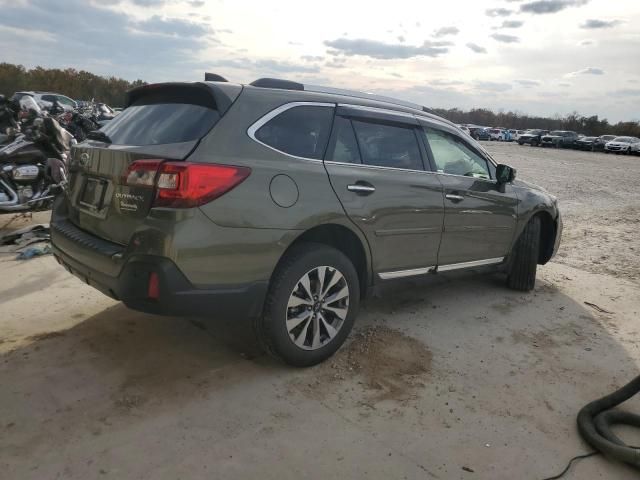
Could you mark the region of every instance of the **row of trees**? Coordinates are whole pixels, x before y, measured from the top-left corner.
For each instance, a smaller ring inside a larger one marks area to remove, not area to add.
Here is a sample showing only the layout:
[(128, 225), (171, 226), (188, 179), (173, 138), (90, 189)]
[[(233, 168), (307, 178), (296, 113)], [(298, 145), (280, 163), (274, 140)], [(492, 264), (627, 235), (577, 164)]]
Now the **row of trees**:
[(465, 111), (455, 108), (453, 109), (432, 109), (435, 113), (457, 124), (474, 124), (484, 126), (493, 126), (524, 130), (534, 128), (553, 130), (568, 130), (595, 136), (610, 134), (640, 137), (640, 122), (620, 122), (616, 124), (610, 124), (607, 119), (600, 119), (597, 115), (586, 117), (575, 112), (563, 117), (559, 116), (552, 118), (531, 116), (518, 112), (496, 112), (486, 109), (473, 109), (469, 111)]
[[(51, 91), (63, 94), (75, 99), (86, 100), (94, 99), (116, 107), (123, 107), (125, 92), (130, 89), (145, 84), (141, 79), (132, 82), (116, 77), (102, 77), (83, 70), (67, 69), (48, 69), (40, 67), (27, 70), (24, 66), (0, 62), (0, 93), (9, 96), (20, 90), (34, 90)], [(518, 112), (496, 112), (481, 108), (468, 111), (454, 109), (434, 109), (435, 113), (456, 123), (475, 124), (485, 126), (496, 126), (517, 129), (541, 128), (551, 130), (570, 130), (589, 135), (615, 134), (640, 137), (640, 122), (622, 122), (612, 125), (605, 119), (600, 119), (597, 115), (588, 117), (580, 115), (576, 112), (563, 117), (557, 116), (553, 118), (531, 116)]]
[(27, 90), (51, 91), (65, 95), (77, 100), (95, 100), (116, 107), (122, 107), (125, 100), (125, 92), (130, 89), (145, 84), (141, 79), (132, 82), (116, 77), (102, 77), (83, 70), (67, 69), (49, 69), (38, 67), (31, 69), (27, 69), (23, 66), (6, 63), (0, 63), (0, 93), (8, 97), (16, 91)]

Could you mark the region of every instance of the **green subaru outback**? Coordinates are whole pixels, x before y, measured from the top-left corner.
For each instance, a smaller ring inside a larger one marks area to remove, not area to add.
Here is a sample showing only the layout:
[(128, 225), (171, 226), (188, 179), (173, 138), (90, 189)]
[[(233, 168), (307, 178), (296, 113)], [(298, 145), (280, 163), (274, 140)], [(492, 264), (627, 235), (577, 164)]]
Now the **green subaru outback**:
[(247, 86), (223, 82), (171, 83), (142, 86), (129, 92), (126, 110), (72, 151), (66, 193), (56, 199), (51, 222), (54, 255), (58, 262), (80, 279), (133, 309), (166, 315), (228, 316), (253, 319), (258, 338), (268, 351), (294, 366), (314, 365), (332, 355), (344, 342), (353, 325), (361, 300), (377, 285), (401, 278), (489, 266), (505, 271), (509, 287), (526, 292), (534, 287), (537, 265), (548, 263), (558, 248), (562, 227), (556, 199), (540, 188), (515, 180), (515, 170), (495, 162), (481, 146), (451, 123), (417, 105), (385, 97), (273, 79), (260, 79)]

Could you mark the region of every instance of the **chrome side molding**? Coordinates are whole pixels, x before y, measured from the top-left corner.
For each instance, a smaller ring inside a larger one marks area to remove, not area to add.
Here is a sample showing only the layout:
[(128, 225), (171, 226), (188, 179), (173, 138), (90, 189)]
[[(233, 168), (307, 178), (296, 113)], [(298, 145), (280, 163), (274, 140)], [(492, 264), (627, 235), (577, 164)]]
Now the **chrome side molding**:
[(444, 265), (440, 265), (437, 267), (437, 271), (440, 272), (448, 271), (467, 268), (483, 266), (498, 264), (503, 262), (505, 257), (497, 257), (499, 258), (494, 258), (472, 261), (452, 264)]
[(379, 273), (378, 275), (381, 279), (386, 280), (407, 277), (420, 275), (430, 273), (435, 271), (436, 266), (428, 266), (430, 267), (425, 267), (413, 269), (396, 271), (387, 272)]
[(424, 267), (420, 268), (378, 273), (379, 278), (383, 280), (387, 280), (408, 277), (421, 275), (431, 273), (443, 272), (461, 269), (484, 266), (493, 265), (501, 263), (504, 261), (505, 257), (499, 257), (495, 258), (485, 259), (459, 263), (445, 265)]

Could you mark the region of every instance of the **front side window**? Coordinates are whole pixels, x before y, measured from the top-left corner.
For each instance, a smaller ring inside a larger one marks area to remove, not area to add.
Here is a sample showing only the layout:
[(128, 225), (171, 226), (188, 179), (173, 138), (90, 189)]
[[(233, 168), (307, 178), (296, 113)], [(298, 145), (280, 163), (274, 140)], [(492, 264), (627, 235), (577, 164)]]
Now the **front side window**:
[(415, 170), (423, 170), (422, 160), (416, 136), (413, 127), (398, 126), (386, 124), (365, 122), (358, 120), (351, 120), (355, 131), (363, 163), (368, 165)]
[(279, 151), (295, 156), (313, 159), (322, 159), (330, 132), (333, 114), (333, 107), (305, 105), (290, 108), (271, 119), (257, 130), (255, 138), (261, 142)]
[(439, 130), (426, 127), (424, 129), (436, 166), (437, 172), (442, 173), (486, 179), (491, 179), (487, 160), (473, 150), (459, 138), (446, 132)]

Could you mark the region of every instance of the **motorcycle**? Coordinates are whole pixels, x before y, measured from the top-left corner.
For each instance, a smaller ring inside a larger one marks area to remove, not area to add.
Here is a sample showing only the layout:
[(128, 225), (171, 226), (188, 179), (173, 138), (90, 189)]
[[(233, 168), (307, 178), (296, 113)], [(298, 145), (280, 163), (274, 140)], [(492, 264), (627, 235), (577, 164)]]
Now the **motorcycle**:
[(0, 145), (10, 142), (16, 137), (20, 130), (20, 125), (18, 122), (18, 116), (17, 112), (18, 108), (5, 98), (4, 95), (0, 95)]
[(71, 147), (75, 140), (71, 134), (61, 127), (53, 117), (38, 117), (29, 128), (7, 145), (0, 147), (0, 213), (9, 213), (19, 211), (35, 211), (49, 209), (57, 193), (66, 186), (66, 160)]
[(100, 129), (101, 127), (98, 121), (92, 112), (87, 112), (80, 108), (70, 111), (66, 110), (55, 100), (53, 105), (47, 109), (49, 115), (54, 117), (60, 124), (63, 128), (73, 135), (77, 142), (81, 142), (85, 140), (90, 132)]

